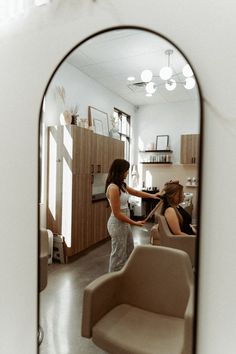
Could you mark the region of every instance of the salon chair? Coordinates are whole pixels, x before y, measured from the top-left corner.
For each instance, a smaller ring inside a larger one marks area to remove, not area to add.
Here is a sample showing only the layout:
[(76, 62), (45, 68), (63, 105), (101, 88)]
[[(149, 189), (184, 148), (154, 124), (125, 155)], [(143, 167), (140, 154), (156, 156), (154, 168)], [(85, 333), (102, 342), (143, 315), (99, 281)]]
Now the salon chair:
[[(40, 232), (39, 254), (39, 292), (43, 291), (46, 287), (47, 286), (48, 274), (48, 260), (49, 250), (48, 231), (45, 229), (41, 229)], [(42, 328), (39, 324), (38, 335), (38, 345), (42, 344), (44, 334)]]
[(193, 316), (193, 272), (188, 255), (184, 251), (159, 246), (155, 247), (148, 245), (140, 245), (135, 248), (123, 269), (119, 271), (106, 274), (100, 277), (87, 286), (84, 291), (82, 325), (82, 336), (89, 338), (99, 347), (110, 354), (192, 354)]
[(157, 223), (152, 227), (150, 235), (150, 243), (154, 245), (159, 245), (163, 246), (182, 250), (186, 252), (189, 256), (193, 267), (195, 266), (195, 261), (196, 239), (196, 235), (189, 235), (185, 236), (181, 235), (173, 235), (164, 216), (159, 214), (155, 216), (157, 219)]

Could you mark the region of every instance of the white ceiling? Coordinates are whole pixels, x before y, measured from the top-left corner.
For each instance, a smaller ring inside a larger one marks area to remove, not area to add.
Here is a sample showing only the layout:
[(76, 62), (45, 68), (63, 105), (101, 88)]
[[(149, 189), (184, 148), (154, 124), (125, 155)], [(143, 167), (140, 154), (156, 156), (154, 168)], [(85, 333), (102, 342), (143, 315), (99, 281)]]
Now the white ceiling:
[[(104, 33), (93, 38), (83, 44), (70, 55), (66, 61), (78, 68), (82, 72), (134, 105), (141, 105), (172, 102), (195, 100), (199, 98), (197, 88), (190, 90), (186, 90), (182, 84), (179, 84), (174, 91), (167, 91), (163, 82), (159, 76), (159, 72), (162, 67), (167, 65), (168, 59), (164, 51), (171, 48), (174, 51), (170, 58), (170, 65), (174, 71), (173, 78), (183, 82), (182, 68), (187, 62), (180, 52), (168, 42), (161, 37), (143, 30), (129, 29), (120, 29)], [(130, 82), (126, 81), (128, 76), (133, 76), (136, 78), (134, 82), (141, 82), (140, 74), (143, 69), (150, 69), (156, 77), (154, 80), (159, 85), (157, 90), (152, 97), (145, 97), (145, 88), (130, 87)]]

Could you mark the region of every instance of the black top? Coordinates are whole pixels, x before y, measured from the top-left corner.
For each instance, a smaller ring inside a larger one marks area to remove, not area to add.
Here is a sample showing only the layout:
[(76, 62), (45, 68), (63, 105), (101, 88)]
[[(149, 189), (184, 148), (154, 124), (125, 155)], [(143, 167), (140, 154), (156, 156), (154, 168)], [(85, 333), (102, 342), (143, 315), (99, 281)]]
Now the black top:
[(181, 231), (187, 234), (193, 234), (193, 231), (190, 225), (192, 221), (191, 215), (183, 208), (180, 206), (177, 207), (177, 208), (183, 219), (183, 223), (179, 225), (181, 226), (180, 227)]
[[(182, 217), (183, 221), (180, 225), (181, 232), (192, 235), (193, 233), (193, 231), (190, 225), (192, 221), (192, 218), (190, 214), (183, 208), (179, 205), (177, 208)], [(169, 207), (173, 207), (167, 203), (168, 202), (164, 200), (164, 207), (162, 211), (162, 212), (164, 216), (165, 210)]]

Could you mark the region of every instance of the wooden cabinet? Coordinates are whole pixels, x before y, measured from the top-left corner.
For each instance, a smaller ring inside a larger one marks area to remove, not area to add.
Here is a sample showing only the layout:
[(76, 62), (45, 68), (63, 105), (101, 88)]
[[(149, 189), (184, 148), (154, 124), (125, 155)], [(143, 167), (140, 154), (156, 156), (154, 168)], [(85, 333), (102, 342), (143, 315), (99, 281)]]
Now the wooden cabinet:
[(199, 134), (184, 134), (186, 135), (181, 135), (181, 163), (184, 164), (197, 164), (199, 161)]
[(110, 166), (114, 159), (119, 158), (124, 158), (124, 142), (119, 140), (97, 134), (93, 134), (92, 143), (92, 155), (91, 159), (92, 159), (91, 167), (92, 173), (108, 173)]
[(107, 229), (107, 221), (109, 217), (110, 213), (110, 208), (107, 201), (106, 200), (102, 200), (96, 202), (92, 204), (92, 221), (93, 219), (92, 226), (92, 236), (93, 234), (92, 244), (94, 244), (105, 239), (109, 236)]
[(92, 132), (88, 130), (74, 126), (64, 126), (50, 127), (48, 134), (48, 182), (47, 215), (47, 227), (55, 233), (63, 235), (65, 239), (66, 249), (66, 256), (70, 257), (87, 247), (89, 243), (87, 234), (90, 235), (89, 229), (91, 218), (91, 208), (88, 207), (91, 202), (92, 186), (92, 177), (90, 171), (91, 166), (90, 164)]
[(107, 237), (107, 221), (109, 214), (109, 209), (106, 201), (100, 201), (92, 204), (92, 188), (93, 178), (95, 173), (107, 173), (111, 163), (116, 158), (123, 158), (124, 154), (124, 143), (114, 139), (93, 133), (92, 131), (72, 125), (48, 127), (48, 176), (47, 221), (47, 227), (55, 233), (63, 235), (65, 239), (65, 246), (66, 258), (71, 257), (86, 249)]
[(107, 157), (108, 160), (107, 165), (107, 171), (109, 170), (110, 166), (114, 159), (121, 158), (119, 159), (124, 158), (124, 142), (121, 141), (116, 139), (110, 138), (109, 138), (107, 142), (108, 143), (107, 154), (108, 154)]
[(92, 145), (94, 133), (93, 132), (89, 130), (84, 128), (80, 128), (76, 126), (71, 125), (67, 127), (69, 127), (69, 131), (71, 131), (72, 143), (71, 141), (73, 148), (73, 173), (79, 174), (81, 173), (82, 174), (91, 173), (91, 167)]

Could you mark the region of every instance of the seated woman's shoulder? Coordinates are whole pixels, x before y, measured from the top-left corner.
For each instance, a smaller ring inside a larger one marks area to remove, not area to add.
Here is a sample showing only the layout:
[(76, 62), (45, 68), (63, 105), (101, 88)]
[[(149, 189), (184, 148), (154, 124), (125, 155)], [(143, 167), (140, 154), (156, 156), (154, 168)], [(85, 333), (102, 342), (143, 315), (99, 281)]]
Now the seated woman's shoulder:
[(168, 207), (167, 207), (164, 213), (165, 214), (163, 215), (168, 217), (169, 216), (176, 215), (176, 212), (174, 208), (170, 206)]

